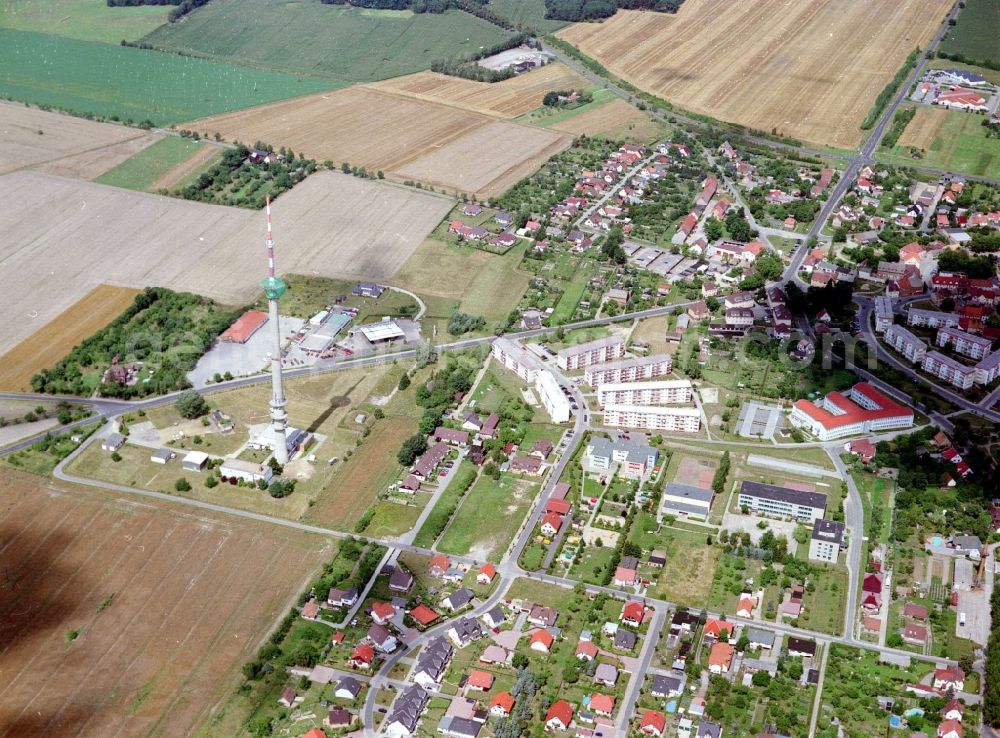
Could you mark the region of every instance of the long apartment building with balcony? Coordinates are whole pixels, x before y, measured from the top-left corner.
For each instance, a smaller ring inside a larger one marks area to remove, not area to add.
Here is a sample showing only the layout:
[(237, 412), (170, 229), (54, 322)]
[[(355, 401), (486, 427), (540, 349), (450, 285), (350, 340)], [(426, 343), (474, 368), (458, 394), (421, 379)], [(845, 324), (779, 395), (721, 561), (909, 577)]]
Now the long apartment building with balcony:
[(593, 387), (608, 383), (634, 382), (654, 379), (661, 376), (669, 375), (672, 370), (672, 357), (668, 354), (659, 354), (646, 357), (631, 358), (617, 361), (591, 365), (585, 368), (585, 382)]
[(992, 348), (992, 341), (987, 338), (968, 333), (958, 328), (949, 327), (938, 330), (935, 344), (939, 347), (945, 347), (950, 345), (955, 352), (975, 360), (981, 359), (987, 356)]
[(501, 337), (494, 340), (491, 350), (493, 357), (505, 368), (513, 372), (523, 380), (529, 383), (534, 383), (538, 374), (544, 367), (540, 360), (536, 357), (521, 344), (513, 340)]
[(960, 317), (958, 314), (914, 308), (910, 307), (907, 314), (907, 325), (919, 327), (940, 328), (955, 327), (959, 327)]
[(901, 354), (913, 364), (922, 362), (928, 348), (925, 342), (906, 328), (899, 325), (891, 325), (884, 334), (885, 343)]
[(976, 382), (977, 371), (975, 367), (969, 366), (936, 351), (930, 351), (923, 357), (922, 370), (962, 390), (971, 388)]
[(557, 363), (560, 369), (567, 371), (582, 369), (592, 365), (608, 362), (622, 358), (625, 352), (625, 342), (620, 336), (611, 336), (561, 350), (557, 353)]
[(621, 405), (616, 404), (604, 407), (604, 424), (608, 426), (633, 428), (662, 431), (697, 432), (700, 427), (700, 412), (698, 408), (690, 407), (668, 407)]
[(645, 382), (603, 384), (598, 387), (598, 402), (601, 407), (609, 405), (651, 405), (689, 403), (693, 400), (693, 386), (689, 380), (661, 380)]

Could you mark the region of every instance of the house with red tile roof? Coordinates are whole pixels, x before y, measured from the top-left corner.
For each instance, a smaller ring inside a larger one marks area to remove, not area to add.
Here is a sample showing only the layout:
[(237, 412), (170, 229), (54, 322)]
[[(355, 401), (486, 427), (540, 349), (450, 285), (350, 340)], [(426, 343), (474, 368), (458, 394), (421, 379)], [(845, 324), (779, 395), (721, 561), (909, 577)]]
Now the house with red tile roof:
[(374, 660), (375, 654), (374, 649), (370, 646), (366, 644), (361, 644), (355, 648), (350, 658), (347, 662), (349, 666), (356, 668), (362, 668), (366, 669), (370, 668)]
[(553, 703), (546, 714), (545, 725), (547, 730), (566, 730), (572, 721), (573, 713), (573, 709), (571, 705), (564, 700), (560, 699)]
[(429, 607), (423, 604), (419, 604), (408, 613), (411, 618), (421, 625), (428, 625), (436, 620), (440, 617), (436, 612)]
[(431, 558), (428, 564), (428, 570), (431, 576), (440, 577), (450, 568), (450, 562), (448, 558), (442, 554), (437, 554)]
[(727, 637), (732, 635), (733, 629), (732, 624), (726, 621), (713, 618), (708, 618), (705, 623), (703, 632), (705, 637), (719, 639), (724, 632)]
[(488, 709), (492, 716), (501, 717), (505, 717), (509, 716), (515, 704), (515, 699), (507, 690), (496, 695), (493, 699)]
[(963, 726), (958, 720), (944, 720), (939, 724), (937, 732), (937, 738), (962, 738), (963, 734)]
[(599, 650), (597, 646), (592, 641), (580, 640), (578, 643), (575, 653), (576, 657), (580, 660), (592, 661), (597, 657)]
[(496, 575), (496, 568), (490, 563), (484, 563), (479, 569), (477, 575), (477, 583), (485, 585), (492, 582)]
[(644, 734), (650, 736), (662, 736), (665, 729), (665, 717), (662, 713), (652, 710), (646, 710), (643, 714), (640, 724), (639, 730)]
[(549, 537), (555, 536), (558, 532), (562, 524), (562, 520), (560, 516), (554, 513), (547, 513), (544, 517), (541, 524), (541, 532), (545, 535)]
[(710, 672), (717, 674), (725, 672), (728, 672), (734, 655), (734, 648), (727, 643), (719, 642), (713, 645), (709, 656), (708, 663)]
[(560, 515), (567, 515), (571, 510), (571, 503), (564, 499), (549, 499), (546, 505), (546, 512), (553, 513)]
[(533, 650), (545, 653), (549, 653), (554, 641), (553, 637), (547, 630), (537, 629), (531, 637), (529, 647)]
[(491, 673), (479, 670), (473, 669), (470, 673), (467, 683), (469, 688), (478, 691), (488, 691), (492, 686), (494, 678)]
[(817, 404), (805, 399), (795, 401), (790, 419), (793, 425), (804, 428), (824, 442), (848, 435), (876, 432), (899, 428), (907, 428), (913, 425), (914, 414), (912, 409), (897, 402), (867, 382), (859, 382), (846, 393), (830, 392)]
[(385, 602), (375, 601), (370, 608), (372, 620), (378, 624), (383, 625), (394, 617), (396, 613), (396, 609), (391, 603)]
[(638, 627), (642, 624), (645, 614), (645, 608), (640, 602), (634, 601), (627, 601), (624, 606), (620, 617), (621, 621), (626, 624)]
[(615, 697), (608, 695), (595, 693), (591, 695), (591, 699), (588, 708), (596, 714), (609, 717), (614, 713)]

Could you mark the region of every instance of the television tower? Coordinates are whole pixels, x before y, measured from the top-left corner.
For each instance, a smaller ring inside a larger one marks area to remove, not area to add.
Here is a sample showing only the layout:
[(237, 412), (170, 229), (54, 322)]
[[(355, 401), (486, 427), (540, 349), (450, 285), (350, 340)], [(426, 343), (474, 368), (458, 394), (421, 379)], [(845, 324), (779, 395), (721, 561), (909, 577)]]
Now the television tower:
[(278, 299), (287, 291), (287, 286), (275, 273), (274, 248), (271, 221), (270, 199), (268, 195), (266, 202), (267, 232), (266, 242), (268, 261), (268, 276), (260, 282), (268, 302), (270, 328), (273, 340), (271, 359), (272, 387), (272, 396), (270, 402), (270, 425), (268, 432), (273, 442), (274, 459), (283, 466), (288, 460), (286, 434), (287, 422), (286, 401), (283, 390), (281, 355), (281, 336), (278, 311)]

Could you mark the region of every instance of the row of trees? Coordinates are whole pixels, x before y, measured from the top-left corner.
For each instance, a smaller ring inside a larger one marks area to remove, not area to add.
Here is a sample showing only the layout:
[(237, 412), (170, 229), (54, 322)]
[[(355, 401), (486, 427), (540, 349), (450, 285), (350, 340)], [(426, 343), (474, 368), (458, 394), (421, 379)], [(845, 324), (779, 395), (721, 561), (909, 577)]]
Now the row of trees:
[(991, 633), (988, 641), (984, 676), (985, 680), (983, 699), (983, 718), (986, 723), (994, 727), (1000, 726), (1000, 588), (994, 588), (991, 598)]
[[(513, 65), (503, 69), (490, 69), (476, 63), (480, 60), (523, 45), (540, 48), (540, 43), (528, 33), (521, 32), (491, 46), (481, 48), (472, 54), (446, 59), (439, 59), (431, 61), (431, 71), (439, 73), (487, 83), (499, 82), (517, 75)], [(462, 4), (464, 10), (466, 5), (479, 11), (476, 15), (487, 11), (475, 1)], [(485, 19), (494, 22), (489, 18)]]
[(205, 5), (210, 0), (106, 0), (107, 7), (131, 7), (147, 5), (154, 6), (162, 6), (166, 5), (177, 6), (168, 13), (168, 21), (175, 22), (194, 10)]
[(676, 13), (685, 0), (545, 0), (546, 18), (571, 21), (597, 20), (613, 16), (618, 9), (632, 9), (671, 13)]

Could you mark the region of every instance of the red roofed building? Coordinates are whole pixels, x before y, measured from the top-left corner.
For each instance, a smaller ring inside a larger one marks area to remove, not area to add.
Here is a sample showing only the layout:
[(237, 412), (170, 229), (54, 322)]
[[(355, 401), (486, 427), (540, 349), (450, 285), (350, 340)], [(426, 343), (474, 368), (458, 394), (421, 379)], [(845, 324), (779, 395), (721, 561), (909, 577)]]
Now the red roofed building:
[(712, 618), (708, 618), (705, 623), (704, 632), (705, 637), (717, 639), (721, 637), (722, 633), (726, 633), (727, 637), (732, 634), (732, 624), (723, 620), (719, 620)]
[(561, 515), (565, 515), (569, 513), (571, 509), (571, 503), (564, 499), (550, 499), (547, 503), (546, 508), (546, 512)]
[(848, 445), (849, 452), (859, 456), (860, 460), (865, 464), (869, 463), (874, 459), (876, 452), (876, 446), (867, 439), (859, 439), (850, 442)]
[(662, 736), (665, 729), (665, 717), (662, 713), (651, 710), (646, 710), (643, 715), (641, 720), (639, 729), (643, 734), (651, 736)]
[(323, 730), (318, 728), (314, 728), (304, 734), (303, 738), (326, 738), (326, 734)]
[(708, 660), (708, 665), (710, 672), (717, 674), (725, 672), (729, 670), (734, 654), (734, 648), (727, 643), (718, 642), (713, 645)]
[(431, 558), (428, 564), (428, 570), (431, 575), (439, 577), (443, 575), (450, 567), (450, 562), (448, 558), (442, 554), (437, 554)]
[(639, 602), (633, 601), (629, 601), (624, 604), (621, 616), (622, 622), (638, 627), (642, 624), (645, 614), (645, 607)]
[(679, 233), (686, 237), (691, 234), (697, 224), (698, 220), (697, 215), (691, 212), (684, 220), (678, 229)]
[(430, 608), (424, 604), (420, 604), (408, 612), (410, 617), (420, 624), (426, 626), (438, 619), (439, 615)]
[(546, 714), (545, 725), (547, 730), (566, 730), (572, 721), (573, 713), (573, 709), (571, 705), (564, 700), (560, 699), (551, 706)]
[(488, 584), (492, 582), (496, 575), (496, 569), (491, 563), (487, 563), (480, 567), (477, 576), (477, 582), (480, 584)]
[(553, 636), (547, 631), (542, 629), (537, 629), (531, 637), (529, 647), (533, 650), (545, 653), (549, 653), (550, 649), (554, 642)]
[(491, 673), (479, 670), (472, 670), (467, 681), (469, 688), (480, 691), (485, 691), (491, 689), (493, 682), (493, 676)]
[(370, 645), (362, 644), (356, 647), (347, 663), (354, 668), (370, 668), (375, 656), (374, 650)]
[(592, 694), (588, 707), (596, 714), (610, 717), (614, 713), (615, 699), (613, 696), (601, 694)]
[(543, 519), (540, 527), (543, 534), (549, 537), (555, 536), (558, 532), (561, 526), (562, 519), (558, 514), (552, 513), (547, 513)]
[(495, 696), (489, 706), (489, 711), (491, 715), (499, 717), (505, 717), (509, 716), (515, 704), (515, 699), (509, 692), (505, 691)]
[(824, 442), (849, 435), (912, 427), (914, 417), (913, 410), (897, 402), (870, 384), (862, 382), (852, 387), (846, 395), (839, 392), (831, 392), (822, 399), (818, 405), (807, 400), (799, 400), (794, 403), (790, 420), (793, 425), (804, 428)]
[(618, 566), (616, 569), (613, 580), (613, 584), (616, 586), (630, 586), (634, 585), (637, 578), (637, 573), (635, 569), (628, 568), (624, 566)]
[(393, 618), (396, 612), (395, 608), (391, 603), (375, 601), (371, 607), (371, 614), (373, 621), (379, 624), (384, 624)]
[(942, 721), (938, 726), (937, 735), (938, 738), (962, 738), (963, 734), (963, 726), (959, 721), (951, 719)]
[(250, 310), (243, 314), (228, 328), (219, 336), (219, 341), (226, 342), (244, 344), (261, 327), (267, 322), (268, 317), (267, 313), (255, 310)]
[(580, 660), (592, 661), (597, 655), (599, 651), (598, 647), (591, 641), (580, 640), (578, 643), (575, 653), (576, 657)]
[(940, 93), (934, 102), (944, 107), (969, 111), (984, 112), (988, 110), (987, 100), (977, 92), (959, 87), (955, 87), (949, 91)]

